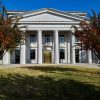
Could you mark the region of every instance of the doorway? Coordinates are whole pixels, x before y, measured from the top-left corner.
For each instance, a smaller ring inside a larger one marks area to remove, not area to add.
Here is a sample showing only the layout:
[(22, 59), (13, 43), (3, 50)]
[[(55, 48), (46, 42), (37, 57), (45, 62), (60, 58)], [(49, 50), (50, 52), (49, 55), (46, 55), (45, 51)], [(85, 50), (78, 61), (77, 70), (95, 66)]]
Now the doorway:
[(44, 63), (52, 63), (52, 56), (51, 51), (44, 51)]

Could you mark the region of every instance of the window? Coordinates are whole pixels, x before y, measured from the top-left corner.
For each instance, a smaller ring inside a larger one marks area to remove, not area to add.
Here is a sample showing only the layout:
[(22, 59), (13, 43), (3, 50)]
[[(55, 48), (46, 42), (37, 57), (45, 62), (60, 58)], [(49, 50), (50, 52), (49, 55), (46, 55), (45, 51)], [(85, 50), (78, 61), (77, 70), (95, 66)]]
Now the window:
[(15, 50), (15, 63), (20, 63), (20, 50)]
[(64, 35), (60, 35), (59, 40), (61, 42), (65, 42), (65, 38)]
[(35, 59), (35, 49), (31, 49), (30, 52), (30, 59)]
[(30, 40), (31, 44), (32, 42), (36, 42), (36, 35), (30, 35)]
[(79, 49), (75, 49), (75, 55), (76, 63), (79, 63)]
[(0, 51), (0, 60), (2, 60), (3, 52), (4, 51)]
[(50, 41), (50, 35), (45, 35), (45, 43), (49, 43)]
[(60, 59), (65, 59), (65, 50), (64, 49), (60, 49)]

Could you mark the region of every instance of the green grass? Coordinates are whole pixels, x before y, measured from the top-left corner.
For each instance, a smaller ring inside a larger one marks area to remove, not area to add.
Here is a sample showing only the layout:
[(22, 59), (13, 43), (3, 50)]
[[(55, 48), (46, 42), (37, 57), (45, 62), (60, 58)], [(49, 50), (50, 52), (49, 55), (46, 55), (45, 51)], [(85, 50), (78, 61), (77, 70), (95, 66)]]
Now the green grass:
[(35, 66), (37, 67), (31, 67), (13, 68), (0, 68), (0, 100), (100, 100), (100, 69), (92, 69), (80, 67), (72, 66), (43, 66), (39, 67)]

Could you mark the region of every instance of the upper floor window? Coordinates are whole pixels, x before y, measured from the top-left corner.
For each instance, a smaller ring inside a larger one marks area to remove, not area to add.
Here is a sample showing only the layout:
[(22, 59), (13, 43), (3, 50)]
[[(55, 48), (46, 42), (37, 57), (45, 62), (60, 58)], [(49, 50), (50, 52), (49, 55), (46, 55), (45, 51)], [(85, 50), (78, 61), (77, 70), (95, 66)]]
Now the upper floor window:
[(65, 42), (65, 38), (64, 35), (60, 35), (59, 40), (61, 42)]
[(50, 41), (50, 35), (45, 35), (45, 43), (49, 43)]
[(31, 44), (32, 42), (36, 42), (36, 35), (30, 35), (30, 40)]

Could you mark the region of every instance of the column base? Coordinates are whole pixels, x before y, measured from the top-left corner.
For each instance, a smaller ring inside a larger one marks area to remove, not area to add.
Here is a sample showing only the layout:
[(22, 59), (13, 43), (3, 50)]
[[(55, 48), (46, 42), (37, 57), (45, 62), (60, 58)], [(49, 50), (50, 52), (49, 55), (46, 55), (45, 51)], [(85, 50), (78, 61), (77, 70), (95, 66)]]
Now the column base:
[(22, 62), (19, 64), (27, 64), (23, 62)]

